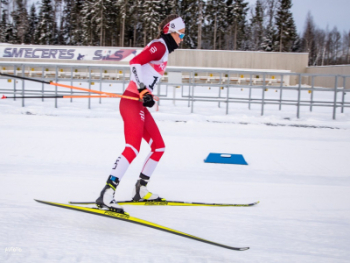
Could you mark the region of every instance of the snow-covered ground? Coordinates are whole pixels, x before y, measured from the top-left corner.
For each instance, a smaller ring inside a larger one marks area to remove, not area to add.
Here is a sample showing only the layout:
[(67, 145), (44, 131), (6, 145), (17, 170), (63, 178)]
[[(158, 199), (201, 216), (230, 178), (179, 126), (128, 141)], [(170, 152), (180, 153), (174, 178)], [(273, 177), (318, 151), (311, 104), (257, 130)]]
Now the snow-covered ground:
[[(203, 207), (124, 207), (131, 215), (210, 240), (233, 246), (251, 246), (250, 250), (243, 252), (231, 251), (152, 229), (124, 222), (35, 203), (34, 198), (48, 201), (65, 202), (72, 200), (94, 200), (99, 194), (114, 162), (124, 148), (123, 125), (118, 110), (119, 99), (106, 99), (99, 105), (97, 99), (92, 100), (92, 110), (87, 110), (87, 100), (80, 99), (71, 103), (67, 100), (58, 100), (59, 109), (55, 109), (53, 100), (26, 100), (26, 107), (21, 108), (21, 100), (0, 100), (0, 209), (0, 262), (227, 262), (350, 262), (350, 226), (350, 167), (349, 160), (350, 138), (350, 114), (347, 108), (344, 114), (337, 112), (337, 121), (332, 120), (332, 108), (315, 108), (313, 112), (304, 107), (300, 119), (296, 119), (296, 107), (286, 107), (281, 111), (277, 110), (278, 106), (266, 106), (265, 116), (260, 116), (260, 105), (252, 106), (252, 110), (247, 110), (247, 105), (231, 104), (229, 115), (225, 115), (225, 104), (219, 109), (215, 103), (195, 103), (195, 113), (191, 114), (186, 102), (162, 101), (158, 112), (152, 111), (166, 142), (166, 151), (149, 184), (149, 189), (168, 199), (203, 202), (246, 203), (260, 200), (260, 204), (254, 207), (209, 208)], [(149, 150), (148, 145), (143, 144), (140, 153), (128, 170), (117, 192), (118, 199), (130, 199), (133, 186)], [(210, 152), (243, 154), (249, 166), (211, 164), (202, 162)]]

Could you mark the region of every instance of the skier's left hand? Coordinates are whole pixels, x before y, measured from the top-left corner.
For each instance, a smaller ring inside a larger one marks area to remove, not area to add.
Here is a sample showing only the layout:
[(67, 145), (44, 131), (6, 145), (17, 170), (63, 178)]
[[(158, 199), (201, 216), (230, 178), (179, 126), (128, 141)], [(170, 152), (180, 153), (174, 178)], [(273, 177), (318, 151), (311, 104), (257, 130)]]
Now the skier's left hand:
[(141, 82), (140, 87), (138, 90), (140, 94), (140, 99), (142, 100), (143, 104), (144, 107), (148, 107), (150, 108), (154, 106), (155, 102), (152, 94), (147, 90), (146, 86), (142, 83)]
[(154, 106), (155, 102), (153, 96), (153, 95), (148, 92), (149, 93), (146, 93), (143, 97), (143, 106), (148, 107), (150, 108)]

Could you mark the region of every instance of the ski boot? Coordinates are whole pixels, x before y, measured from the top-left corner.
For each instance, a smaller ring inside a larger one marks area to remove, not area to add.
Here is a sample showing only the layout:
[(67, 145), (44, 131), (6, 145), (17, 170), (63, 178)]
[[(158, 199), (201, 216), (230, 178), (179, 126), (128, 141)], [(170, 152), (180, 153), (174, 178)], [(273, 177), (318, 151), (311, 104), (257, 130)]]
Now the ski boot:
[(99, 197), (95, 201), (97, 206), (102, 209), (106, 209), (106, 208), (111, 211), (124, 214), (125, 212), (122, 206), (121, 206), (114, 200), (115, 191), (120, 182), (118, 178), (117, 177), (109, 176), (105, 186), (102, 190)]
[(143, 201), (141, 202), (148, 201), (166, 201), (165, 199), (161, 198), (156, 194), (149, 192), (147, 188), (148, 181), (151, 178), (141, 173), (139, 179), (136, 184), (133, 191), (133, 201), (137, 202)]

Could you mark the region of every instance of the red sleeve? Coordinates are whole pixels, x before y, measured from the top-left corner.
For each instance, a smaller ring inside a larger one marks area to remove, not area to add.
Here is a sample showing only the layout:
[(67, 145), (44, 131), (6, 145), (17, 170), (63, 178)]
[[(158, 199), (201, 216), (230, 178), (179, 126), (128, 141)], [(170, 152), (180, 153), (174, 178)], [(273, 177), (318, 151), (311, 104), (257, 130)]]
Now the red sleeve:
[(166, 48), (164, 44), (160, 42), (155, 42), (148, 46), (139, 54), (130, 61), (130, 65), (134, 64), (138, 64), (143, 65), (152, 61), (160, 60), (162, 58), (166, 51)]

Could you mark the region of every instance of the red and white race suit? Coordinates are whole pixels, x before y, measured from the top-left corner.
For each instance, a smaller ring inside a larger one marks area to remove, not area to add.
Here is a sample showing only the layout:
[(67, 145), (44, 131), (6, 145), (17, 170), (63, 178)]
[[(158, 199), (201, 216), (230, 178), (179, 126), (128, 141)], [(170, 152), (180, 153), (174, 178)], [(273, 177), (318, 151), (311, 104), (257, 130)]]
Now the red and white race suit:
[[(166, 45), (164, 39), (157, 39), (152, 41), (145, 47), (141, 53), (130, 61), (131, 81), (135, 82), (138, 87), (143, 82), (148, 89), (152, 94), (155, 85), (159, 82), (161, 78), (164, 74), (167, 64), (168, 58), (169, 53)], [(133, 89), (129, 89), (129, 91), (139, 94), (138, 92)]]
[[(124, 150), (115, 163), (112, 169), (111, 175), (118, 177), (120, 181), (130, 164), (139, 153), (142, 137), (150, 145), (151, 151), (146, 160), (141, 173), (150, 177), (163, 154), (165, 149), (165, 144), (158, 128), (152, 116), (146, 107), (143, 106), (142, 102), (122, 98), (120, 104), (120, 112), (124, 122), (124, 132), (126, 144)], [(125, 96), (139, 97), (138, 85), (143, 82), (151, 94), (154, 87), (163, 75), (167, 64), (169, 52), (164, 39), (156, 39), (151, 42), (144, 48), (142, 52), (130, 61), (131, 73), (131, 80), (127, 88), (124, 93)]]

